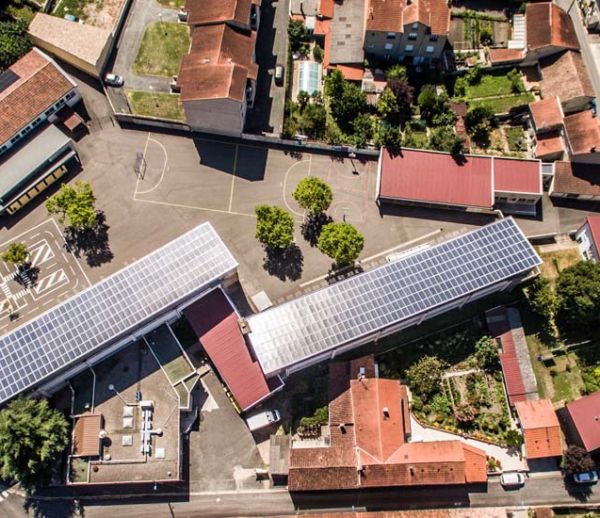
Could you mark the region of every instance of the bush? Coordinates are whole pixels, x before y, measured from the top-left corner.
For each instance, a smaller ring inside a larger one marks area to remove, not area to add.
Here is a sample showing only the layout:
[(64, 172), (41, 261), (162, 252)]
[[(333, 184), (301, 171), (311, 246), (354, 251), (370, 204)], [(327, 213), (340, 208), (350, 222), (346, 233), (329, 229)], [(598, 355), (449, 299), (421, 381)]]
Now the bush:
[(475, 352), (474, 354), (481, 369), (488, 369), (496, 367), (498, 363), (498, 347), (496, 342), (493, 338), (486, 336), (478, 340), (475, 344)]
[(425, 401), (431, 396), (440, 390), (442, 377), (443, 373), (447, 367), (447, 363), (434, 356), (424, 356), (417, 362), (407, 369), (404, 374), (410, 387), (415, 393), (425, 397)]
[(474, 140), (481, 144), (488, 145), (489, 143), (489, 136), (495, 125), (495, 115), (492, 109), (488, 106), (482, 105), (478, 105), (468, 111), (464, 121), (468, 132)]
[(567, 449), (563, 454), (562, 467), (566, 474), (571, 475), (576, 473), (589, 471), (595, 468), (595, 464), (590, 455), (582, 447), (575, 445), (569, 445)]
[(307, 42), (308, 38), (308, 31), (302, 20), (290, 20), (288, 26), (288, 36), (290, 44), (291, 49), (293, 52), (300, 51), (303, 43)]
[(6, 69), (24, 55), (32, 48), (32, 44), (27, 32), (27, 24), (21, 19), (16, 21), (4, 21), (0, 22), (0, 70)]
[(316, 61), (321, 62), (323, 59), (324, 55), (324, 51), (319, 45), (315, 45), (313, 49), (313, 56)]
[(493, 32), (491, 28), (492, 27), (486, 26), (481, 28), (480, 33), (480, 44), (488, 46), (493, 44)]
[(327, 405), (316, 409), (313, 416), (307, 417), (302, 417), (299, 423), (303, 426), (320, 426), (328, 424), (329, 420), (328, 407)]
[(514, 94), (523, 93), (525, 89), (522, 81), (520, 72), (515, 68), (507, 73), (507, 77), (511, 82), (511, 89)]
[(557, 324), (564, 330), (580, 334), (583, 330), (596, 328), (600, 323), (600, 263), (593, 261), (582, 261), (561, 271), (556, 286), (557, 303), (556, 318)]

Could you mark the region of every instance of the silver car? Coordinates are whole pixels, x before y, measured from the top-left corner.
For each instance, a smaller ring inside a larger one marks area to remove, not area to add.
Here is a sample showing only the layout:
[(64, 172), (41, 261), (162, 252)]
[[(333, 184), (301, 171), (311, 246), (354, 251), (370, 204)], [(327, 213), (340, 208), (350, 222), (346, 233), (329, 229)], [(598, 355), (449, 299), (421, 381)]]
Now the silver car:
[(104, 78), (104, 81), (107, 85), (115, 87), (120, 87), (124, 85), (124, 81), (123, 77), (120, 76), (112, 73), (107, 73)]
[(525, 481), (525, 477), (522, 473), (514, 472), (505, 472), (507, 473), (502, 473), (500, 481), (503, 487), (513, 487), (511, 488), (518, 487), (524, 485)]

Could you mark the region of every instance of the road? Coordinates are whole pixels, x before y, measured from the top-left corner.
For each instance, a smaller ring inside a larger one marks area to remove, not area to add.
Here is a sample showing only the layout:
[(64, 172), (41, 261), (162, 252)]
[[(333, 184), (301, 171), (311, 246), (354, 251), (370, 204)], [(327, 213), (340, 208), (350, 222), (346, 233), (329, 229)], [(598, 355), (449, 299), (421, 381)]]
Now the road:
[(583, 24), (578, 5), (576, 0), (557, 0), (554, 2), (568, 12), (572, 19), (577, 36), (581, 46), (581, 51), (584, 62), (588, 70), (588, 74), (591, 80), (595, 92), (596, 98), (600, 98), (600, 74), (598, 70), (600, 63), (600, 45), (590, 43), (588, 33)]
[[(439, 487), (433, 491), (429, 488), (404, 488), (401, 492), (393, 490), (303, 494), (292, 497), (283, 489), (194, 493), (189, 496), (160, 496), (160, 490), (156, 495), (111, 497), (105, 500), (81, 498), (86, 518), (112, 515), (133, 518), (158, 517), (211, 517), (292, 515), (300, 511), (364, 510), (368, 511), (468, 506), (475, 507), (512, 507), (550, 505), (600, 504), (600, 488), (596, 486), (578, 486), (571, 484), (567, 488), (559, 472), (539, 474), (527, 479), (524, 487), (516, 490), (507, 490), (501, 487), (498, 477), (491, 479), (486, 487), (473, 488)], [(72, 508), (71, 502), (64, 499), (51, 498), (36, 502), (36, 507), (43, 512), (42, 516), (68, 516), (64, 510)], [(0, 516), (25, 516), (22, 510), (22, 499), (16, 495), (12, 495), (0, 504)]]

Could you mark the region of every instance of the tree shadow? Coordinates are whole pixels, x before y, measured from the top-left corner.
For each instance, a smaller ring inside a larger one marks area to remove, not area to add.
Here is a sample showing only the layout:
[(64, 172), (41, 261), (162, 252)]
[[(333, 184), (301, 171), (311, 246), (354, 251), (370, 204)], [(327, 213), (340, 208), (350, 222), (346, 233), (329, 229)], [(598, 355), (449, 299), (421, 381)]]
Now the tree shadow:
[(263, 267), (267, 273), (276, 277), (283, 281), (288, 280), (295, 281), (301, 278), (303, 268), (303, 262), (304, 258), (301, 250), (296, 244), (292, 244), (288, 248), (284, 249), (266, 248), (266, 255), (264, 259)]
[(106, 223), (106, 217), (103, 211), (98, 211), (96, 222), (93, 227), (86, 229), (80, 229), (66, 228), (64, 234), (67, 248), (78, 258), (85, 256), (87, 264), (91, 267), (97, 267), (112, 260), (113, 255), (108, 242), (108, 231), (110, 227)]
[(333, 222), (333, 218), (325, 213), (321, 213), (317, 214), (309, 214), (308, 218), (301, 224), (301, 231), (304, 238), (312, 247), (316, 246), (319, 237), (323, 227), (328, 224)]
[(566, 491), (569, 495), (577, 500), (582, 503), (588, 502), (589, 499), (592, 494), (592, 485), (586, 484), (577, 484), (573, 482), (572, 477), (567, 475), (563, 479)]
[(40, 270), (38, 266), (32, 266), (29, 262), (20, 268), (17, 274), (14, 279), (17, 283), (25, 288), (33, 288), (37, 283), (38, 278)]
[(39, 499), (32, 495), (27, 495), (23, 503), (23, 507), (27, 514), (31, 514), (35, 518), (64, 518), (74, 516), (84, 516), (83, 509), (78, 501), (74, 499), (54, 500)]

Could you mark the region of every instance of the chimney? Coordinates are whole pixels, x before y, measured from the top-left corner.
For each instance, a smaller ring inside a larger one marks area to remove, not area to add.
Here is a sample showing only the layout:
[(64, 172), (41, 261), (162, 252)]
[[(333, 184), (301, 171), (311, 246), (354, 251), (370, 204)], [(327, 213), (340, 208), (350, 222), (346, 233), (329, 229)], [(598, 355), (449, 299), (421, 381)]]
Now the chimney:
[(594, 153), (596, 152), (596, 147), (595, 145), (591, 147), (591, 152)]
[(389, 408), (387, 407), (383, 407), (383, 411), (384, 419), (386, 419), (390, 417)]
[(340, 423), (338, 426), (339, 429), (342, 434), (345, 434), (346, 432), (346, 428), (344, 423)]

